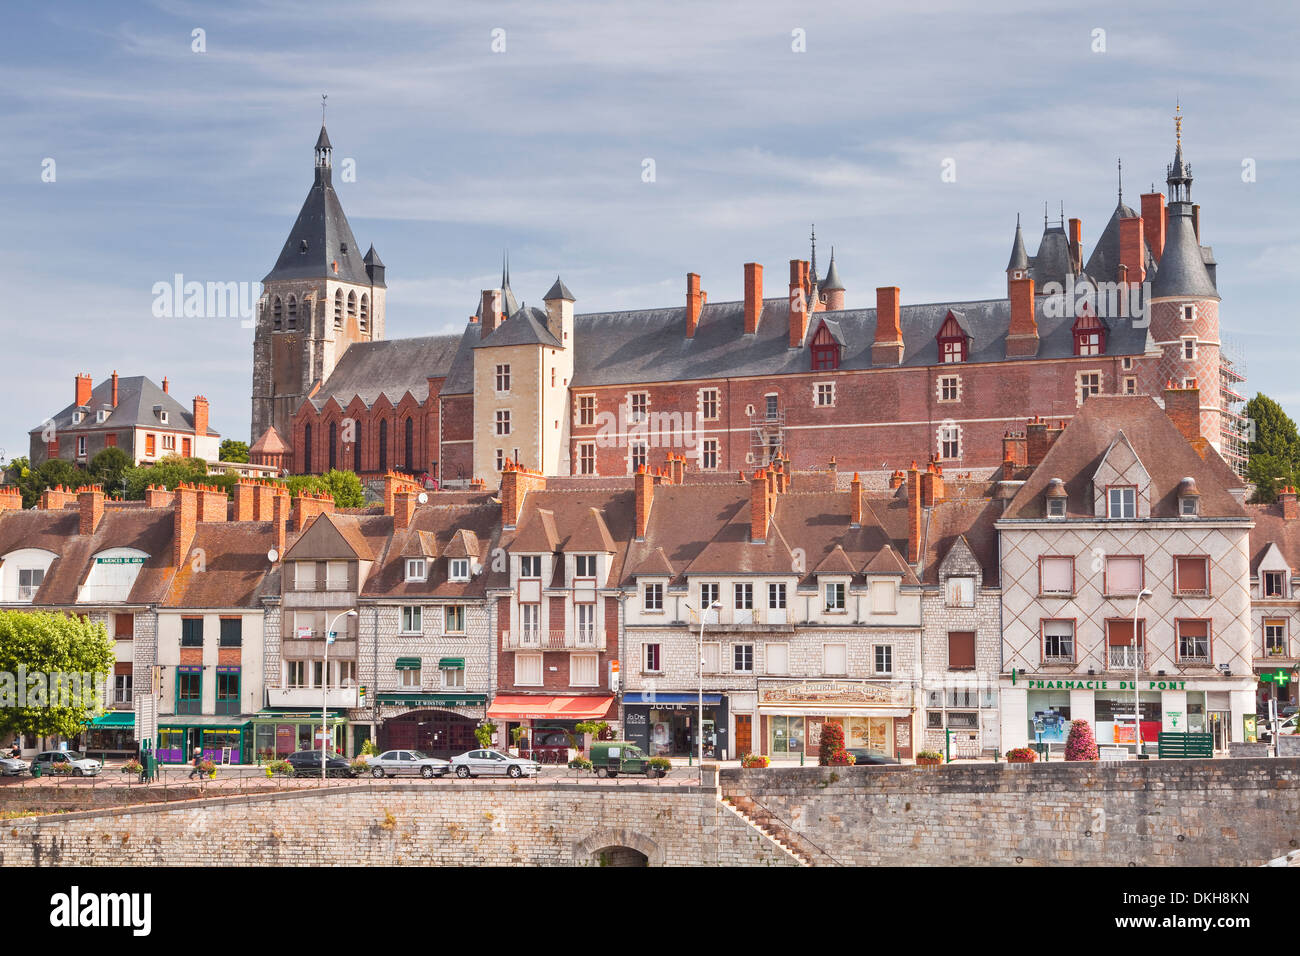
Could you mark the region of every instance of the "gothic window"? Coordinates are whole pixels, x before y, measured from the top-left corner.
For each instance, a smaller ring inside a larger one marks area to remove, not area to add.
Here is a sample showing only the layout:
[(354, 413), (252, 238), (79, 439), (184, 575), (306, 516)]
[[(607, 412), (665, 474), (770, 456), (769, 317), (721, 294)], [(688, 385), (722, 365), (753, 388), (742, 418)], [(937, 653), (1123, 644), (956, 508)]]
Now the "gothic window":
[(328, 439), (328, 466), (331, 471), (337, 468), (337, 423), (331, 422), (329, 426)]
[(362, 423), (357, 419), (354, 423), (353, 446), (353, 471), (360, 474), (362, 470)]
[(368, 332), (369, 326), (369, 299), (368, 294), (363, 294), (360, 301), (360, 306), (359, 329), (362, 333)]
[(409, 417), (405, 419), (404, 430), (405, 460), (405, 470), (409, 473), (414, 473), (415, 469), (414, 424), (413, 419)]
[(283, 312), (283, 303), (278, 296), (272, 300), (273, 330), (278, 331), (282, 330)]
[(298, 306), (296, 296), (290, 295), (287, 300), (287, 329), (293, 330), (297, 328)]
[(378, 470), (382, 473), (386, 473), (388, 469), (388, 424), (386, 420), (381, 420), (379, 428), (379, 457)]
[(355, 292), (350, 292), (347, 299), (347, 315), (349, 328), (355, 325), (357, 318), (357, 297)]
[(310, 473), (312, 469), (312, 426), (308, 422), (304, 427), (303, 458), (303, 462), (302, 473)]
[(337, 290), (334, 299), (334, 328), (337, 330), (343, 328), (343, 295), (341, 290)]

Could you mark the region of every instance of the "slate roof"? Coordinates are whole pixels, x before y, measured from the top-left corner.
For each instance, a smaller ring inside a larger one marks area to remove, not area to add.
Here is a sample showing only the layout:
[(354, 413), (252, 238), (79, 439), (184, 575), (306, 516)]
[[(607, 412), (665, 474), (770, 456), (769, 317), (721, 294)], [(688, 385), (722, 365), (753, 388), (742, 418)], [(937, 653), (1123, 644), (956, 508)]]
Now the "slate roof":
[[(118, 406), (112, 407), (112, 383), (111, 376), (93, 387), (85, 416), (80, 424), (73, 424), (72, 414), (79, 409), (75, 404), (69, 404), (52, 417), (58, 432), (134, 427), (167, 428), (182, 431), (194, 429), (192, 408), (187, 408), (145, 376), (118, 377)], [(170, 418), (164, 427), (153, 409), (160, 404)], [(96, 412), (101, 409), (109, 410), (110, 414), (103, 423), (96, 423)], [(29, 434), (39, 434), (44, 427), (44, 423), (30, 430)], [(219, 437), (219, 433), (209, 428), (205, 434)]]
[(1013, 242), (1013, 246), (1007, 266), (1007, 271), (1016, 270), (1027, 271), (1029, 267), (1029, 262), (1023, 241), (1022, 230), (1018, 218)]
[(557, 274), (555, 282), (543, 298), (543, 301), (549, 301), (559, 299), (572, 302), (577, 300), (573, 295)]
[(1035, 282), (1035, 288), (1040, 289), (1046, 283), (1052, 281), (1064, 284), (1068, 275), (1074, 273), (1069, 241), (1063, 225), (1046, 227), (1036, 254), (1030, 261), (1030, 273)]
[(1006, 508), (1005, 518), (1045, 518), (1044, 494), (1052, 477), (1063, 479), (1067, 493), (1067, 517), (1094, 518), (1091, 481), (1108, 449), (1122, 432), (1151, 478), (1151, 518), (1179, 516), (1177, 491), (1184, 477), (1193, 477), (1201, 493), (1201, 516), (1243, 518), (1247, 513), (1228, 490), (1242, 483), (1212, 448), (1204, 461), (1154, 400), (1147, 396), (1094, 396), (1088, 400), (1049, 449), (1044, 458)]
[[(1087, 261), (1084, 272), (1094, 280), (1113, 282), (1118, 280), (1118, 267), (1121, 261), (1120, 242), (1120, 219), (1140, 216), (1131, 208), (1119, 201), (1110, 219), (1100, 235), (1091, 255)], [(1143, 246), (1144, 268), (1149, 275), (1156, 270), (1157, 264), (1144, 236)]]
[(454, 334), (404, 339), (397, 339), (355, 343), (346, 350), (330, 376), (309, 400), (318, 411), (333, 397), (343, 409), (357, 395), (367, 407), (373, 406), (381, 395), (386, 396), (393, 405), (397, 405), (408, 391), (420, 403), (428, 398), (428, 377), (439, 378), (447, 375), (463, 338)]
[(826, 277), (818, 284), (818, 288), (822, 291), (843, 291), (845, 287), (843, 285), (839, 275), (833, 249)]
[(525, 307), (516, 312), (503, 322), (487, 336), (479, 341), (473, 348), (484, 348), (533, 344), (556, 348), (564, 348), (546, 326), (547, 315), (544, 311), (531, 307)]
[[(379, 558), (364, 586), (362, 596), (372, 598), (391, 598), (415, 595), (432, 595), (442, 597), (483, 598), (490, 576), (487, 572), (474, 575), (466, 582), (453, 582), (448, 579), (451, 557), (477, 557), (478, 540), (493, 542), (500, 517), (499, 505), (481, 502), (474, 504), (430, 504), (417, 506), (407, 529), (395, 532), (383, 555)], [(405, 556), (414, 553), (430, 553), (429, 548), (436, 550), (438, 557), (428, 563), (428, 580), (408, 582), (405, 578)], [(473, 554), (467, 554), (466, 538), (473, 539)]]
[(1300, 571), (1300, 520), (1285, 520), (1282, 515), (1282, 506), (1279, 501), (1264, 505), (1246, 505), (1246, 511), (1255, 520), (1255, 526), (1250, 533), (1250, 566), (1252, 574), (1257, 574), (1259, 565), (1270, 545), (1276, 544), (1291, 569)]
[(1166, 241), (1158, 270), (1152, 284), (1152, 298), (1173, 296), (1218, 299), (1219, 295), (1207, 269), (1202, 250), (1198, 243), (1192, 223), (1192, 204), (1175, 201), (1168, 206)]

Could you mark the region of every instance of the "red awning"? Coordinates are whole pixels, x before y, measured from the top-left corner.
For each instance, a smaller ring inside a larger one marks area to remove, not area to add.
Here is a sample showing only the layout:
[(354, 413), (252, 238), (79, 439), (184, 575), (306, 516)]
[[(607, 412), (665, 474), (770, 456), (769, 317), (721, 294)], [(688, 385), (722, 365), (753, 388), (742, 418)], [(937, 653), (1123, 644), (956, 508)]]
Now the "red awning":
[(513, 720), (543, 720), (547, 719), (576, 720), (607, 719), (615, 705), (615, 698), (609, 696), (497, 695), (488, 709), (487, 716), (491, 718)]

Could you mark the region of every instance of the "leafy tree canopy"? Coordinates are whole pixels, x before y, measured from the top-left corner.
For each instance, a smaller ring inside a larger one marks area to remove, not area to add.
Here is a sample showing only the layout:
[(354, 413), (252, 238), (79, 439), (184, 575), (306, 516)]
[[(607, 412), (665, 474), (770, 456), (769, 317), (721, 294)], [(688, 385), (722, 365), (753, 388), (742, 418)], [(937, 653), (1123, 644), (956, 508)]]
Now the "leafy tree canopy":
[(222, 462), (249, 463), (249, 445), (245, 442), (232, 439), (226, 439), (221, 442), (219, 450), (219, 457)]
[(1247, 479), (1256, 485), (1255, 501), (1267, 503), (1274, 500), (1279, 489), (1286, 485), (1294, 485), (1300, 470), (1300, 433), (1295, 422), (1290, 418), (1278, 403), (1260, 392), (1244, 406), (1244, 415), (1254, 422), (1255, 436), (1248, 446)]
[(107, 494), (121, 493), (123, 475), (133, 464), (131, 458), (120, 447), (106, 447), (91, 459), (88, 470), (91, 482), (102, 484)]
[[(0, 611), (0, 738), (26, 733), (42, 736), (76, 736), (96, 710), (102, 695), (95, 692), (95, 684), (106, 679), (114, 664), (113, 644), (103, 624), (51, 612)], [(60, 695), (55, 675), (78, 676), (78, 680), (68, 680), (63, 684), (74, 692)], [(18, 682), (20, 675), (25, 681), (21, 690)]]

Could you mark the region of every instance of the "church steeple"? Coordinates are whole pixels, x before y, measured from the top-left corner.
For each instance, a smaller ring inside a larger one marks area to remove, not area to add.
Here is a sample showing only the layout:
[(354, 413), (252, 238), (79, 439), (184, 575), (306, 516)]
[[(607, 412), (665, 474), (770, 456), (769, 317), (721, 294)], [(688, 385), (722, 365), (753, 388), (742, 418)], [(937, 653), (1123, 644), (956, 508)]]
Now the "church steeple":
[(1192, 181), (1191, 168), (1184, 158), (1181, 141), (1181, 125), (1182, 121), (1180, 104), (1177, 104), (1174, 118), (1176, 133), (1176, 150), (1174, 160), (1167, 168), (1168, 202), (1191, 202), (1190, 194)]

